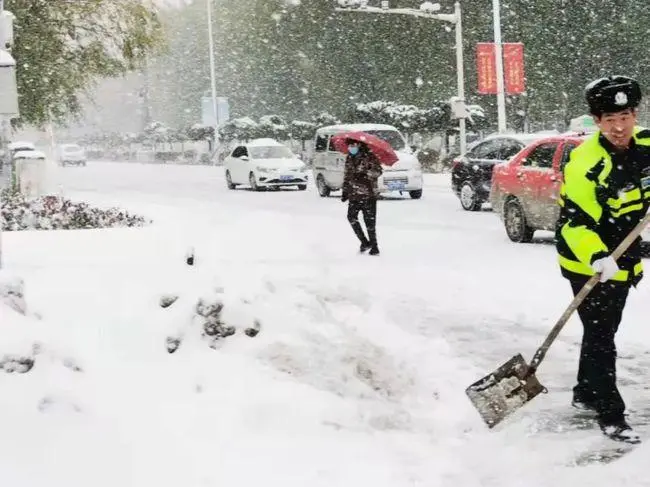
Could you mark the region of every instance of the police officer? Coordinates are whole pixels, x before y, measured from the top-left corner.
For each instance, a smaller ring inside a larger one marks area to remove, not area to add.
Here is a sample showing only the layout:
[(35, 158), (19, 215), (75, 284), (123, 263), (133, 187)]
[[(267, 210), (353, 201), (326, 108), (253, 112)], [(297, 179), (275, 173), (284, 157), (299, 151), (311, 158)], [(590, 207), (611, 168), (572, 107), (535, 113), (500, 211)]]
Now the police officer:
[(621, 321), (629, 289), (638, 284), (642, 277), (639, 238), (617, 262), (609, 255), (642, 219), (648, 209), (650, 198), (650, 131), (636, 126), (637, 108), (642, 98), (641, 89), (636, 80), (622, 76), (612, 76), (593, 81), (586, 88), (586, 101), (599, 130), (571, 152), (570, 160), (565, 167), (560, 199), (561, 213), (557, 229), (557, 248), (562, 275), (569, 280), (575, 296), (594, 273), (601, 273), (599, 282), (577, 310), (583, 325), (583, 334), (576, 385), (573, 391), (573, 407), (596, 412), (601, 431), (614, 440), (636, 443), (640, 439), (625, 420), (625, 404), (617, 388), (615, 335)]

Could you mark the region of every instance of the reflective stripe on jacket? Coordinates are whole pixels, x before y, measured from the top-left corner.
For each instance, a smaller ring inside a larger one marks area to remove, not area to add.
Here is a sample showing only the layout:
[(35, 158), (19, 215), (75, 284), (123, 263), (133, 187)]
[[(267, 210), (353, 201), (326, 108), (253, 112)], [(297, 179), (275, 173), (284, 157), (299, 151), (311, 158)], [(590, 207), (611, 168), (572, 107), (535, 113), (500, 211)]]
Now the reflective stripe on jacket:
[[(650, 200), (650, 130), (636, 127), (630, 148), (619, 153), (599, 132), (590, 137), (571, 152), (570, 159), (564, 169), (564, 178), (559, 199), (561, 210), (556, 233), (559, 263), (564, 277), (591, 276), (595, 273), (590, 266), (594, 261), (610, 254), (638, 223), (647, 211)], [(612, 280), (637, 284), (643, 273), (640, 255), (640, 237), (617, 262), (621, 270), (614, 276)]]

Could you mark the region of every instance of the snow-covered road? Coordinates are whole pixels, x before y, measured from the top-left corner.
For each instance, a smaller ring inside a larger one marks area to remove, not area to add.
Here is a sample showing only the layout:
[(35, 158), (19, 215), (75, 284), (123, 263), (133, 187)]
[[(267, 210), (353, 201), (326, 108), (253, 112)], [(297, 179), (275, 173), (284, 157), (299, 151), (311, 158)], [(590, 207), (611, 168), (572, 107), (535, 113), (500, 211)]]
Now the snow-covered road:
[[(530, 403), (520, 417), (496, 431), (487, 431), (462, 393), (467, 385), (519, 352), (529, 359), (572, 296), (568, 285), (559, 274), (549, 233), (528, 246), (510, 243), (498, 218), (491, 212), (464, 213), (450, 189), (447, 175), (427, 175), (423, 199), (391, 198), (378, 202), (378, 234), (382, 254), (379, 258), (357, 255), (357, 244), (345, 218), (345, 205), (335, 196), (321, 199), (311, 185), (306, 192), (227, 190), (221, 168), (108, 163), (91, 163), (87, 168), (67, 168), (59, 172), (66, 195), (101, 205), (117, 205), (153, 218), (155, 226), (144, 230), (5, 234), (5, 252), (9, 270), (26, 278), (29, 299), (43, 316), (80, 332), (67, 346), (82, 348), (89, 363), (94, 360), (87, 348), (98, 351), (99, 395), (138, 394), (125, 364), (130, 364), (137, 378), (154, 381), (152, 397), (137, 408), (138, 412), (156, 398), (161, 422), (197, 409), (199, 417), (221, 406), (184, 397), (182, 406), (157, 383), (175, 366), (151, 341), (151, 298), (168, 287), (191, 288), (181, 262), (186, 248), (196, 248), (197, 270), (220, 277), (239, 296), (255, 300), (255, 311), (274, 324), (262, 332), (255, 348), (240, 342), (222, 358), (183, 355), (184, 373), (210, 383), (209, 373), (194, 370), (200, 364), (235, 366), (249, 356), (270, 366), (271, 370), (243, 367), (243, 380), (252, 384), (273, 383), (261, 391), (244, 393), (230, 379), (212, 384), (230, 391), (224, 414), (242, 397), (251, 416), (232, 418), (227, 431), (236, 438), (231, 445), (187, 424), (163, 429), (189, 450), (201, 445), (219, 454), (229, 451), (219, 473), (197, 459), (209, 461), (208, 452), (183, 453), (175, 466), (172, 460), (180, 447), (166, 448), (159, 454), (171, 470), (168, 480), (150, 473), (155, 461), (132, 442), (155, 442), (143, 436), (158, 426), (154, 418), (127, 434), (132, 456), (125, 454), (117, 466), (140, 462), (132, 471), (109, 477), (120, 485), (172, 485), (190, 467), (188, 486), (218, 485), (249, 486), (258, 478), (271, 485), (475, 486), (628, 485), (650, 485), (641, 478), (648, 449), (641, 449), (616, 464), (589, 472), (568, 466), (577, 451), (600, 439), (595, 432), (537, 432), (542, 420), (568, 411), (577, 360), (580, 323), (573, 317), (537, 374), (551, 392)], [(630, 407), (638, 411), (648, 408), (647, 374), (650, 369), (650, 331), (646, 322), (650, 283), (644, 282), (632, 293), (618, 340), (623, 393)], [(360, 389), (348, 374), (351, 366), (371, 368), (376, 396)], [(236, 472), (244, 454), (269, 455), (257, 472)], [(128, 424), (141, 416), (127, 409), (128, 401), (119, 401), (114, 424)], [(124, 390), (107, 377), (118, 353), (124, 365), (116, 373), (127, 385)], [(273, 375), (279, 369), (307, 390), (298, 389)], [(15, 486), (33, 486), (14, 468)], [(82, 471), (68, 485), (81, 487), (87, 478)], [(170, 379), (169, 389), (182, 384), (180, 374)], [(66, 475), (50, 466), (61, 486)], [(0, 442), (5, 460), (11, 449)], [(287, 459), (300, 454), (297, 466)], [(315, 428), (314, 420), (330, 426)]]

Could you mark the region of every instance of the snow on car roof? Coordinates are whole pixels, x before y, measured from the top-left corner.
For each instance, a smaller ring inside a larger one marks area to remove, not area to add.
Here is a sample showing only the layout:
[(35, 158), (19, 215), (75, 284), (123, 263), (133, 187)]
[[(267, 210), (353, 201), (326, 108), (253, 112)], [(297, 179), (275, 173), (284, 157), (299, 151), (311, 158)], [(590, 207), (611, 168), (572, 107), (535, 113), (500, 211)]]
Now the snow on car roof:
[(488, 140), (496, 138), (511, 138), (526, 143), (535, 141), (543, 138), (560, 135), (559, 133), (554, 131), (552, 132), (544, 131), (546, 132), (520, 133), (513, 132), (497, 133), (491, 134), (480, 141)]
[(376, 131), (381, 130), (386, 130), (399, 131), (395, 126), (385, 124), (363, 123), (352, 123), (350, 124), (340, 124), (327, 126), (319, 128), (317, 132), (333, 132), (356, 131), (367, 131), (372, 130)]
[(14, 159), (45, 159), (46, 157), (44, 153), (40, 151), (32, 150), (20, 150), (13, 155)]
[(35, 150), (35, 146), (34, 143), (26, 141), (16, 141), (9, 144), (8, 145), (8, 150), (12, 151), (19, 150)]
[(254, 139), (247, 143), (246, 145), (250, 147), (259, 146), (282, 146), (284, 145), (274, 139), (270, 138), (261, 138), (259, 139)]

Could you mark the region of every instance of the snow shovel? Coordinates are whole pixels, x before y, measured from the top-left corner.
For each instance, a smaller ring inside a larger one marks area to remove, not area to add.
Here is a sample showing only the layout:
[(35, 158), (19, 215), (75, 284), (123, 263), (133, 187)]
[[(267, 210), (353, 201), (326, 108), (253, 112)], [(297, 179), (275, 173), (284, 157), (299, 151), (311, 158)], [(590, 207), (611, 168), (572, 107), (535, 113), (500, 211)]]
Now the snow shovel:
[[(535, 374), (551, 345), (555, 340), (570, 317), (599, 281), (600, 274), (596, 274), (589, 279), (564, 312), (546, 338), (544, 342), (536, 352), (529, 366), (521, 354), (516, 355), (496, 370), (469, 386), (465, 392), (489, 428), (493, 428), (508, 416), (530, 401), (542, 392), (546, 393), (547, 389), (541, 384)], [(610, 255), (617, 261), (621, 256), (638, 237), (650, 222), (650, 212), (643, 219)]]

